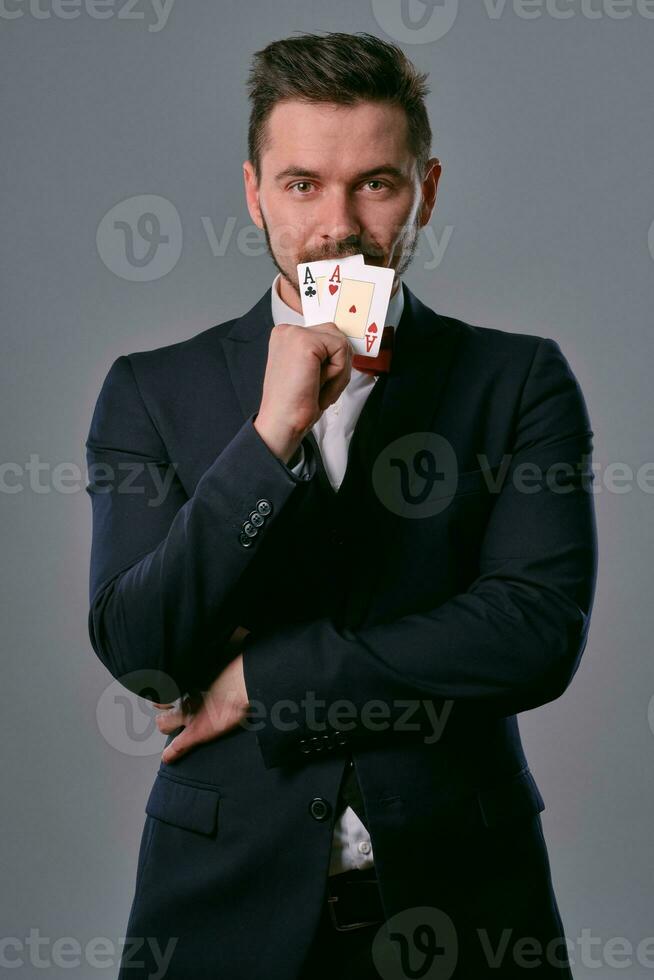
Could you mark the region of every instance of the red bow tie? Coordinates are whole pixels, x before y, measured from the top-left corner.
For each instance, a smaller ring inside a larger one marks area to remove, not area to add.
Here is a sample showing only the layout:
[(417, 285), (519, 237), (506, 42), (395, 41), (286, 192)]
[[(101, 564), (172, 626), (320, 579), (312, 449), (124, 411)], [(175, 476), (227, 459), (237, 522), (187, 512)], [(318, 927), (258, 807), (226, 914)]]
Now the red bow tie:
[(377, 375), (389, 372), (392, 358), (395, 326), (390, 325), (384, 326), (380, 347), (376, 357), (369, 357), (363, 354), (353, 354), (352, 367), (364, 373), (371, 375)]

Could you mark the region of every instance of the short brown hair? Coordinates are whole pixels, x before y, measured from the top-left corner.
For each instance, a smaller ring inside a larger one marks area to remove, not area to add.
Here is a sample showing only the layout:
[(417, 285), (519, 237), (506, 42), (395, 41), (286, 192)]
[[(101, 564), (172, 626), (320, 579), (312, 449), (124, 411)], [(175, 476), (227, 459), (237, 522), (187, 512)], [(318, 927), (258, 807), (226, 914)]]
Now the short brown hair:
[(326, 35), (305, 34), (272, 42), (254, 55), (248, 82), (251, 109), (248, 133), (248, 154), (258, 179), (260, 174), (262, 152), (265, 147), (265, 124), (275, 104), (284, 100), (351, 105), (361, 101), (386, 102), (403, 107), (407, 116), (410, 149), (416, 158), (420, 179), (424, 179), (431, 148), (432, 133), (424, 100), (430, 90), (426, 84), (427, 73), (420, 73), (398, 46), (367, 33), (351, 34), (334, 32)]

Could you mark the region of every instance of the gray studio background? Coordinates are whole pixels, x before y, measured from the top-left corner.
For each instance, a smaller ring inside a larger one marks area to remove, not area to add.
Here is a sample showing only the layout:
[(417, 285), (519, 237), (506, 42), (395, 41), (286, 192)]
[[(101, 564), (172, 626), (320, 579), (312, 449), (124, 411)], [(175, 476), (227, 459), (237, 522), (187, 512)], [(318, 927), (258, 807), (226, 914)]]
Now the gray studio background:
[[(294, 31), (368, 31), (399, 41), (416, 65), (431, 72), (430, 114), (443, 171), (435, 214), (405, 281), (429, 307), (472, 323), (551, 337), (559, 342), (583, 388), (594, 428), (600, 571), (590, 636), (580, 670), (563, 698), (520, 717), (525, 750), (547, 805), (542, 815), (560, 909), (573, 950), (576, 977), (654, 977), (654, 900), (652, 838), (654, 730), (651, 567), (653, 478), (650, 392), (654, 256), (651, 105), (654, 4), (592, 0), (551, 3), (437, 3), (427, 27), (411, 30), (400, 17), (400, 2), (206, 3), (177, 0), (167, 11), (142, 0), (126, 12), (124, 0), (95, 8), (12, 0), (0, 13), (2, 96), (2, 355), (1, 359), (3, 774), (1, 935), (23, 943), (3, 948), (16, 976), (113, 976), (131, 900), (144, 807), (164, 740), (143, 711), (131, 717), (142, 737), (127, 737), (113, 681), (90, 647), (86, 628), (91, 509), (85, 486), (84, 444), (98, 391), (111, 362), (120, 354), (170, 344), (246, 311), (270, 284), (275, 271), (251, 225), (241, 189), (248, 109), (244, 87), (251, 52)], [(163, 197), (153, 207), (172, 243), (146, 265), (129, 264), (106, 232), (108, 213), (136, 223), (131, 197)], [(113, 942), (98, 958), (106, 967), (93, 966), (83, 949), (98, 936)], [(48, 939), (38, 953), (50, 967), (38, 967), (27, 945), (32, 929)], [(83, 947), (76, 967), (55, 943), (67, 936)], [(429, 8), (412, 0), (414, 21)]]

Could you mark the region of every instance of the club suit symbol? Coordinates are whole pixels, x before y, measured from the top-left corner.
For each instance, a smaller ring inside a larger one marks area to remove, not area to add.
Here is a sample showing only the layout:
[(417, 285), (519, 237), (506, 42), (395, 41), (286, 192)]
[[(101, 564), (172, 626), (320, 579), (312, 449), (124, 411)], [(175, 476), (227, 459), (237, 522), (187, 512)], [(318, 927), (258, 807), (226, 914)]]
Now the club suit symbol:
[(372, 0), (373, 14), (379, 25), (388, 36), (401, 43), (412, 44), (432, 43), (445, 36), (454, 25), (458, 12), (458, 0), (400, 0)]

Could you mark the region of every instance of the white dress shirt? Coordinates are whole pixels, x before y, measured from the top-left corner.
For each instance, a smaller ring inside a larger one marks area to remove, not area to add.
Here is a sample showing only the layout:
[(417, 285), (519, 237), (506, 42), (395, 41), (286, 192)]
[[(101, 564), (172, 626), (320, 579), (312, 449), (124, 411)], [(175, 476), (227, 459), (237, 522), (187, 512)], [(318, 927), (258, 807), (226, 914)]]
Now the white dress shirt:
[[(339, 488), (344, 477), (347, 464), (349, 442), (366, 399), (375, 385), (377, 378), (352, 368), (350, 380), (337, 401), (326, 409), (311, 430), (318, 445), (323, 464), (331, 484), (335, 490)], [(368, 832), (352, 808), (348, 805), (334, 826), (329, 871), (330, 875), (356, 868), (363, 870), (374, 866), (373, 852)], [(280, 274), (273, 280), (271, 301), (273, 324), (286, 323), (304, 326), (304, 317), (285, 303), (279, 293)], [(397, 331), (404, 304), (403, 290), (400, 282), (390, 300), (385, 323), (393, 325)], [(304, 467), (304, 448), (300, 446), (299, 461), (290, 468), (296, 475), (300, 475)]]

